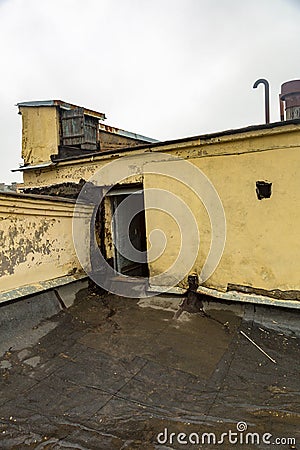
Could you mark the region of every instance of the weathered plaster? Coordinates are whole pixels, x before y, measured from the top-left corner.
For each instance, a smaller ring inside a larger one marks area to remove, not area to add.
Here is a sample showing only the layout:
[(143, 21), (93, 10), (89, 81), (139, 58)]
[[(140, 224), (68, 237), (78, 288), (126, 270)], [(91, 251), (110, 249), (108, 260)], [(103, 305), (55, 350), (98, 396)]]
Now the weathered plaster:
[[(300, 223), (300, 183), (298, 173), (300, 161), (300, 125), (284, 124), (278, 128), (246, 131), (235, 134), (230, 134), (163, 144), (125, 151), (115, 155), (101, 155), (86, 159), (61, 162), (51, 168), (24, 171), (24, 181), (26, 186), (46, 186), (68, 181), (78, 182), (81, 178), (88, 180), (91, 175), (114, 159), (124, 156), (132, 156), (128, 163), (132, 169), (132, 182), (143, 181), (145, 189), (152, 187), (166, 189), (180, 196), (190, 207), (198, 224), (201, 237), (201, 245), (192, 271), (199, 273), (207, 255), (210, 244), (211, 234), (209, 219), (204, 207), (195, 197), (188, 187), (160, 176), (150, 175), (143, 175), (144, 153), (151, 153), (153, 166), (155, 170), (156, 153), (163, 152), (187, 159), (204, 172), (216, 188), (224, 207), (227, 224), (226, 246), (221, 260), (213, 275), (205, 282), (208, 287), (225, 292), (229, 283), (236, 285), (253, 287), (267, 291), (300, 291), (298, 268), (300, 257), (300, 245), (298, 234)], [(150, 276), (163, 272), (175, 261), (180, 245), (180, 232), (167, 214), (149, 210), (146, 215), (146, 225), (148, 237), (152, 229), (159, 228), (164, 231), (168, 239), (168, 244), (164, 254), (150, 264)], [(265, 181), (273, 184), (270, 198), (258, 200), (256, 190), (256, 181)], [(107, 255), (114, 255), (108, 231), (106, 237)], [(99, 185), (108, 185), (109, 175), (108, 170), (99, 181)], [(187, 274), (183, 273), (180, 286), (187, 286), (186, 279)], [(147, 192), (145, 192), (145, 200), (147, 205)], [(110, 214), (107, 210), (107, 221)]]
[[(21, 196), (5, 194), (0, 194), (0, 292), (26, 285), (56, 278), (83, 271), (77, 258), (73, 243), (72, 232), (72, 222), (74, 206), (73, 202), (48, 200), (42, 197)], [(86, 214), (89, 208), (82, 206), (80, 214)]]
[(44, 107), (40, 108), (26, 107), (19, 107), (22, 118), (22, 156), (25, 164), (36, 164), (48, 161), (50, 161), (50, 155), (58, 153), (59, 137), (59, 117), (57, 108), (53, 107)]
[(36, 260), (34, 254), (49, 255), (53, 249), (54, 240), (50, 241), (47, 237), (49, 236), (49, 228), (54, 225), (55, 219), (48, 221), (43, 219), (37, 224), (35, 219), (26, 223), (25, 220), (20, 220), (15, 217), (9, 216), (7, 217), (8, 224), (2, 223), (2, 225), (7, 231), (0, 230), (1, 247), (0, 254), (0, 276), (13, 274), (16, 267), (25, 262), (30, 255), (32, 261)]
[[(226, 291), (228, 283), (254, 287), (266, 290), (279, 289), (285, 291), (300, 290), (300, 285), (298, 268), (300, 257), (300, 244), (298, 236), (300, 225), (300, 183), (298, 175), (298, 169), (300, 162), (300, 147), (260, 152), (244, 153), (240, 155), (231, 155), (189, 159), (193, 164), (201, 169), (214, 185), (221, 199), (225, 213), (227, 225), (227, 232), (225, 248), (220, 262), (214, 273), (206, 283), (208, 287)], [(209, 249), (211, 237), (210, 223), (206, 211), (188, 188), (173, 180), (167, 182), (164, 178), (145, 176), (145, 188), (156, 187), (168, 190), (179, 196), (189, 205), (198, 224), (201, 238), (200, 250), (192, 270), (199, 273)], [(175, 225), (171, 225), (170, 219), (149, 210), (146, 215), (148, 236), (154, 228), (163, 229), (170, 241), (163, 255), (151, 264), (150, 269), (151, 274), (160, 273), (175, 260), (180, 243), (180, 234), (176, 230)], [(273, 189), (270, 199), (258, 200), (256, 193), (256, 181), (262, 179), (272, 182)]]

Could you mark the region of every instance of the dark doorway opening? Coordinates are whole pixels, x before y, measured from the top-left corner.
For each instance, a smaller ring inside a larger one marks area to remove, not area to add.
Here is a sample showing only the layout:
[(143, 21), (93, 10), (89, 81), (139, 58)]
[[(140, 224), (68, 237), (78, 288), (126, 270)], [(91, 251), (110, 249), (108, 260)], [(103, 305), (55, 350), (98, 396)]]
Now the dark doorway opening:
[(112, 213), (113, 213), (112, 230), (113, 240), (115, 249), (114, 264), (114, 268), (120, 273), (131, 276), (148, 276), (148, 268), (146, 254), (147, 245), (146, 244), (146, 228), (145, 219), (144, 194), (142, 188), (130, 188), (121, 188), (110, 191), (109, 195), (111, 199)]

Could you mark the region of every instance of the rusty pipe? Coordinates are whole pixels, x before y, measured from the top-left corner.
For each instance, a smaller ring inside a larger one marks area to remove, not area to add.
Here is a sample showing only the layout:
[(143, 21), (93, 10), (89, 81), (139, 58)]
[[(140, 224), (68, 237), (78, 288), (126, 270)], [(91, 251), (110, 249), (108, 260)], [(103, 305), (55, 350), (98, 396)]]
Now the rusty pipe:
[(269, 91), (270, 91), (269, 84), (268, 80), (264, 79), (259, 79), (254, 83), (253, 88), (257, 88), (259, 84), (264, 84), (265, 90), (265, 120), (266, 124), (270, 123), (270, 110)]
[(285, 116), (284, 115), (284, 102), (281, 98), (281, 94), (279, 94), (279, 98), (280, 114), (280, 120), (283, 121), (284, 121)]

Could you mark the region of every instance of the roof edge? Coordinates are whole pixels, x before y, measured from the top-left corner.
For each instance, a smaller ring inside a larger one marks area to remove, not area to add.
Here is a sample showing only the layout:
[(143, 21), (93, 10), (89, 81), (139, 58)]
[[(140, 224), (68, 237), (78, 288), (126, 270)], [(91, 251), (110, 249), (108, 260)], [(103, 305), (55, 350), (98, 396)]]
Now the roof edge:
[(207, 140), (225, 136), (235, 135), (248, 132), (272, 129), (283, 127), (290, 125), (300, 125), (300, 119), (291, 119), (293, 120), (275, 122), (267, 124), (253, 125), (236, 129), (231, 129), (219, 132), (215, 132), (201, 135), (192, 136), (181, 138), (144, 144), (132, 147), (124, 147), (117, 149), (100, 152), (89, 153), (88, 155), (80, 156), (68, 157), (63, 159), (59, 159), (56, 154), (51, 156), (51, 160), (55, 163), (64, 162), (83, 159), (88, 159), (99, 156), (106, 155), (117, 154), (126, 152), (139, 150), (151, 148), (157, 148), (173, 144), (177, 144), (199, 140), (205, 141)]
[(46, 195), (18, 193), (14, 192), (2, 191), (0, 189), (0, 196), (4, 196), (8, 197), (19, 198), (26, 200), (26, 199), (31, 200), (29, 199), (35, 200), (48, 201), (52, 201), (62, 203), (67, 203), (74, 204), (76, 203), (76, 199), (72, 199), (64, 197)]
[(16, 105), (18, 108), (23, 107), (45, 107), (58, 106), (64, 109), (71, 110), (69, 109), (79, 108), (83, 108), (85, 114), (88, 115), (99, 118), (101, 120), (105, 120), (106, 118), (105, 114), (100, 112), (95, 111), (87, 108), (60, 100), (41, 100), (37, 101), (29, 101), (17, 103)]

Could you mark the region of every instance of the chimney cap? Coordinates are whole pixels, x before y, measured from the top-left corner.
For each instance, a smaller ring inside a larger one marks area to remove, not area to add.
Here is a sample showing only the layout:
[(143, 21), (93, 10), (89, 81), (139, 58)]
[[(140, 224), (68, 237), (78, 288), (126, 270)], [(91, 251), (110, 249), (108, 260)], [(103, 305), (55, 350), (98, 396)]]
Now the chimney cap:
[(300, 95), (300, 80), (293, 80), (286, 82), (281, 85), (281, 92), (280, 96), (281, 100), (285, 100), (285, 97), (290, 95), (299, 93)]

